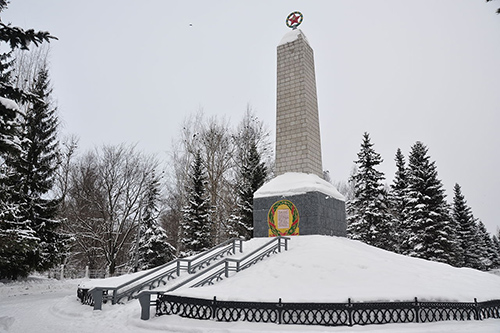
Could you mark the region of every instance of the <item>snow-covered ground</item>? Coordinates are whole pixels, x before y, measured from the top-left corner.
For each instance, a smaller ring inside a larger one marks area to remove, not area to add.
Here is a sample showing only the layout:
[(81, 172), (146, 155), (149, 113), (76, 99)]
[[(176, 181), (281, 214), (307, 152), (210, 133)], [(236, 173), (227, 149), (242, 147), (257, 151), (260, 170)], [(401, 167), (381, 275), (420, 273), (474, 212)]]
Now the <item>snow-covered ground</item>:
[[(279, 296), (285, 301), (318, 301), (343, 302), (350, 296), (354, 301), (411, 299), (416, 296), (422, 299), (472, 301), (475, 296), (480, 301), (491, 299), (500, 299), (500, 276), (467, 269), (458, 269), (445, 265), (397, 255), (356, 242), (341, 238), (316, 236), (293, 237), (289, 245), (289, 251), (272, 257), (211, 287), (179, 290), (177, 293), (200, 297), (212, 297), (216, 295), (218, 299), (276, 300)], [(441, 333), (454, 332), (500, 333), (500, 320), (491, 319), (483, 321), (445, 322), (418, 324), (398, 324), (345, 327), (321, 327), (247, 323), (243, 322), (229, 323), (190, 320), (174, 316), (153, 317), (147, 321), (140, 320), (140, 307), (137, 300), (124, 305), (104, 305), (103, 311), (93, 311), (91, 307), (82, 305), (76, 299), (76, 287), (83, 280), (68, 280), (64, 281), (50, 280), (39, 276), (30, 278), (26, 281), (0, 284), (0, 332), (73, 332), (77, 333), (90, 332), (186, 332), (369, 332), (373, 333), (388, 332), (414, 333), (419, 332)]]

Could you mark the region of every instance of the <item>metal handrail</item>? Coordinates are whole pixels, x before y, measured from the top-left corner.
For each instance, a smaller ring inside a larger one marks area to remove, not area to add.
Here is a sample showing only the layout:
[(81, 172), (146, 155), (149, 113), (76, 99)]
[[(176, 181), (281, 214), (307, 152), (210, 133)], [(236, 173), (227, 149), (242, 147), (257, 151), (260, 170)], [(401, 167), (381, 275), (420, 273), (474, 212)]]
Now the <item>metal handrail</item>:
[[(171, 279), (175, 271), (179, 277), (181, 269), (186, 269), (189, 274), (193, 274), (197, 269), (201, 269), (204, 265), (208, 265), (213, 261), (218, 259), (229, 253), (235, 254), (237, 247), (242, 253), (242, 239), (238, 238), (232, 238), (218, 245), (207, 251), (201, 253), (190, 259), (180, 258), (160, 266), (120, 285), (115, 287), (94, 287), (87, 291), (92, 296), (93, 300), (94, 310), (100, 310), (102, 307), (102, 301), (111, 300), (112, 304), (116, 304), (117, 302), (125, 297), (132, 298), (134, 293), (141, 290), (146, 286), (152, 287), (155, 282), (161, 283), (164, 278), (168, 276), (167, 280)], [(119, 289), (129, 286), (170, 266), (171, 264), (176, 266), (160, 274), (120, 292)], [(181, 262), (186, 262), (187, 266), (181, 265)], [(232, 245), (229, 250), (228, 245)], [(109, 291), (113, 291), (110, 296)]]
[[(224, 253), (227, 249), (224, 248), (214, 253), (210, 256), (203, 260), (197, 261), (208, 254), (204, 252), (194, 257), (189, 259), (181, 258), (177, 260), (177, 265), (178, 275), (182, 268), (186, 269), (189, 274), (193, 274), (197, 270), (201, 269), (205, 264), (209, 264), (211, 261), (223, 256)], [(240, 247), (239, 248), (239, 252), (242, 253), (242, 245), (243, 239), (239, 238), (233, 238), (214, 247), (210, 252), (213, 252), (219, 248), (225, 247), (227, 245), (231, 243), (232, 247), (233, 254), (236, 253), (236, 248)], [(182, 266), (181, 262), (184, 262), (188, 265)]]
[[(280, 253), (283, 246), (286, 252), (288, 248), (288, 243), (289, 237), (278, 236), (243, 257), (239, 259), (226, 258), (222, 261), (184, 281), (181, 283), (167, 290), (166, 292), (171, 292), (189, 284), (196, 280), (200, 279), (201, 277), (206, 276), (204, 279), (199, 282), (192, 285), (194, 287), (202, 286), (208, 283), (213, 285), (213, 280), (218, 281), (222, 279), (222, 273), (227, 278), (229, 275), (229, 271), (235, 271), (237, 272), (247, 268), (269, 255), (276, 250)], [(224, 264), (224, 268), (220, 269), (213, 273), (207, 276), (207, 274)], [(278, 242), (276, 245), (264, 251), (264, 249), (274, 242)], [(232, 262), (236, 263), (236, 267), (232, 267), (228, 264)], [(244, 265), (240, 263), (247, 261)], [(260, 256), (252, 257), (257, 254)], [(282, 239), (285, 244), (282, 244)], [(252, 260), (248, 259), (252, 258)]]

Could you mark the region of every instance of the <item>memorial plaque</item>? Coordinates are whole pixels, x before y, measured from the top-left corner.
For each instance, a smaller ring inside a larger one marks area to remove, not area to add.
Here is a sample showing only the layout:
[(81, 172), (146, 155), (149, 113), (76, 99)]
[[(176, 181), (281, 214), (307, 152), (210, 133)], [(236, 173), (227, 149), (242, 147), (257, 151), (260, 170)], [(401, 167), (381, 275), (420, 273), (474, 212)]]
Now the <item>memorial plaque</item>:
[(289, 225), (289, 210), (287, 209), (279, 209), (277, 212), (277, 216), (278, 224), (277, 222), (278, 228), (279, 229), (288, 229)]
[(280, 236), (299, 235), (299, 214), (297, 208), (291, 201), (287, 200), (279, 200), (273, 204), (268, 213), (268, 236)]

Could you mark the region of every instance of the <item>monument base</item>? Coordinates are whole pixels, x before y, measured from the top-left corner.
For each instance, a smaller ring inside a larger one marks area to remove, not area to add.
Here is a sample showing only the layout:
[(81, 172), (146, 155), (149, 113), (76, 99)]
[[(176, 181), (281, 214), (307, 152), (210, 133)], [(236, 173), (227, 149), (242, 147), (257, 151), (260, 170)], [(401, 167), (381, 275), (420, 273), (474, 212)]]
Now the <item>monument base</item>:
[(293, 173), (286, 173), (275, 178), (258, 190), (254, 196), (254, 213), (253, 217), (254, 227), (254, 237), (264, 237), (282, 235), (315, 235), (346, 236), (346, 223), (345, 202), (343, 196), (329, 183), (313, 174)]

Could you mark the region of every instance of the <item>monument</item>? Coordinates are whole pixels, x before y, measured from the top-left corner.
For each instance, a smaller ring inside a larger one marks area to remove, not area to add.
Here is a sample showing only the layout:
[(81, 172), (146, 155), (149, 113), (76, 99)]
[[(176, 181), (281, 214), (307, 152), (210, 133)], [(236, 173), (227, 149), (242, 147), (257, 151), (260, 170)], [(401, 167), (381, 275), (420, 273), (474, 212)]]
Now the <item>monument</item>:
[(304, 33), (297, 27), (302, 23), (303, 15), (299, 12), (293, 12), (286, 19), (287, 26), (292, 29), (282, 39), (277, 48), (277, 93), (276, 126), (276, 177), (256, 191), (254, 195), (254, 237), (262, 237), (284, 235), (310, 235), (314, 234), (327, 235), (346, 236), (345, 199), (334, 187), (323, 179), (320, 133), (313, 51)]

